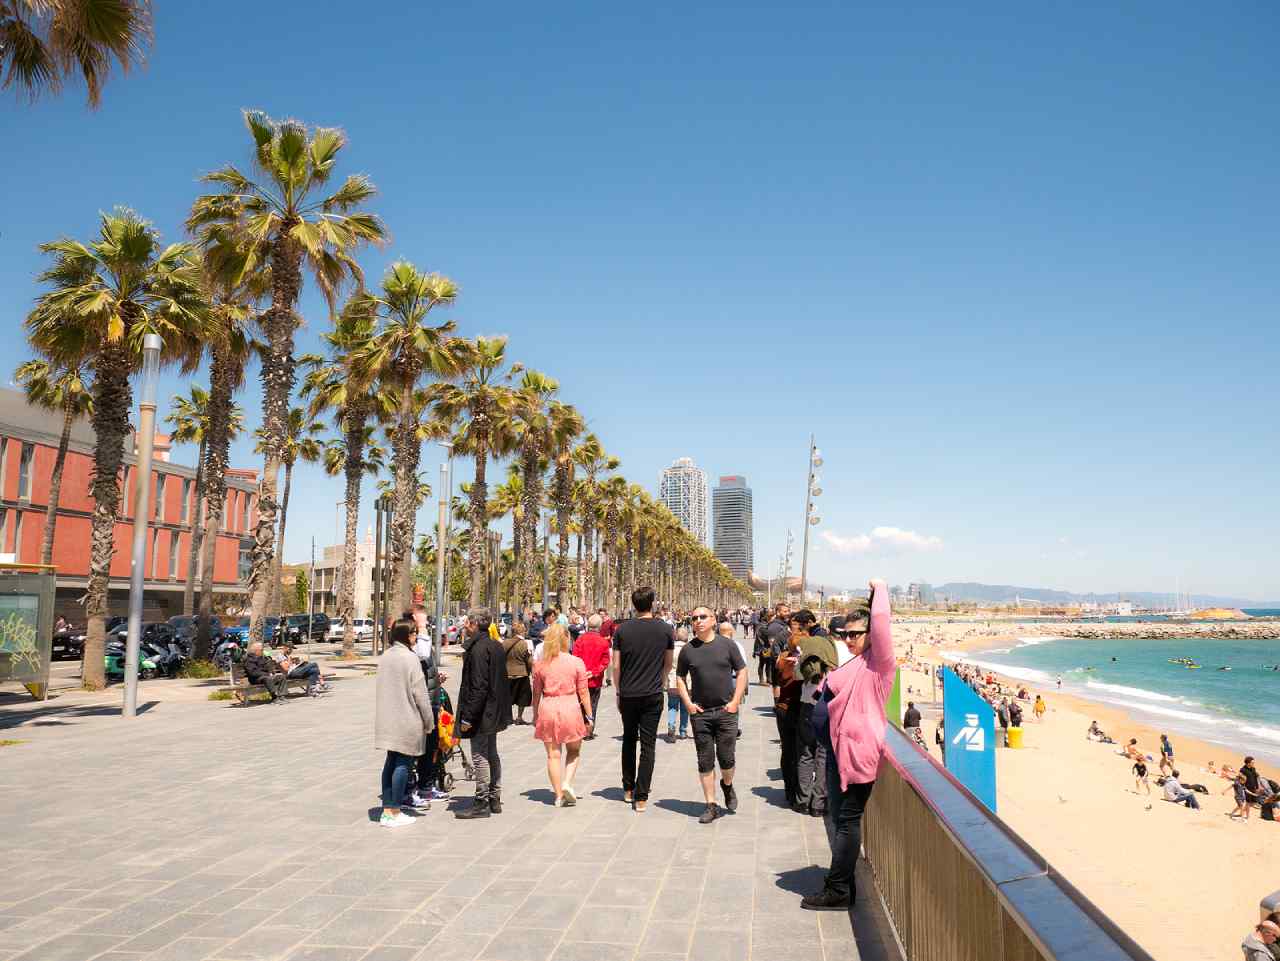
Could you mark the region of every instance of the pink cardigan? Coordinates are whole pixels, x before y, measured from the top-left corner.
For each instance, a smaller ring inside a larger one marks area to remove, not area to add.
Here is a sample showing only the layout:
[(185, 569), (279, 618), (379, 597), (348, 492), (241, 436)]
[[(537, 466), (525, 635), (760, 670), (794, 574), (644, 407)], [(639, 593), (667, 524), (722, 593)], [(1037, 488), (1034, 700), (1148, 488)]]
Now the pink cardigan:
[(883, 749), (886, 723), (885, 705), (891, 691), (895, 673), (896, 663), (892, 642), (890, 604), (887, 590), (878, 589), (872, 603), (869, 638), (870, 646), (859, 656), (827, 675), (823, 685), (834, 695), (828, 706), (830, 734), (843, 790), (851, 784), (869, 783), (875, 780)]

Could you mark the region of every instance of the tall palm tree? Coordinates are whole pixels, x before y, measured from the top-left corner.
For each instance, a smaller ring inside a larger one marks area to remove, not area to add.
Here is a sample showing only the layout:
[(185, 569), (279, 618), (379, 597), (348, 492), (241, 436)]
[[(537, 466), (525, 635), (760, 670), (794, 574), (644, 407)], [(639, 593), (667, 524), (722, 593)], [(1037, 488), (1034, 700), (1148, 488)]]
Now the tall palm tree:
[(152, 36), (152, 16), (148, 0), (0, 0), (0, 73), (3, 77), (2, 88), (14, 87), (33, 101), (42, 93), (58, 93), (65, 78), (78, 73), (85, 82), (89, 106), (99, 106), (102, 87), (116, 62), (124, 73), (144, 59), (146, 47)]
[(89, 371), (82, 362), (62, 363), (48, 359), (35, 359), (24, 363), (17, 368), (14, 378), (24, 389), (28, 402), (47, 411), (60, 413), (63, 419), (58, 448), (48, 490), (45, 522), (41, 550), (41, 564), (51, 565), (53, 561), (53, 545), (64, 467), (72, 429), (77, 419), (92, 413), (92, 388)]
[(378, 331), (376, 315), (361, 291), (351, 297), (336, 319), (332, 330), (322, 335), (329, 348), (329, 359), (306, 358), (311, 369), (304, 379), (302, 396), (309, 399), (308, 412), (313, 419), (331, 411), (340, 436), (325, 447), (325, 470), (333, 475), (338, 470), (333, 460), (341, 452), (345, 487), (344, 498), (345, 520), (343, 558), (337, 611), (344, 624), (343, 657), (354, 657), (355, 633), (354, 625), (358, 552), (358, 527), (362, 482), (365, 475), (381, 472), (386, 451), (374, 440), (375, 422), (384, 421), (392, 414), (394, 399), (381, 385), (363, 383), (358, 376), (358, 360)]
[[(533, 554), (536, 544), (526, 539), (525, 520), (527, 487), (521, 466), (512, 462), (508, 467), (507, 480), (495, 487), (493, 496), (489, 498), (488, 513), (490, 521), (498, 521), (509, 515), (512, 520), (512, 543), (511, 554), (513, 566), (513, 575), (521, 574), (527, 558)], [(519, 582), (519, 576), (513, 576), (511, 580), (510, 609), (516, 611), (527, 598), (522, 593), (523, 589)]]
[(454, 442), (455, 451), (473, 456), (474, 474), (470, 489), (468, 563), (470, 579), (470, 603), (474, 606), (479, 604), (484, 592), (484, 575), (487, 551), (487, 492), (486, 473), (489, 457), (501, 457), (510, 452), (514, 441), (511, 418), (512, 392), (506, 384), (505, 363), (506, 337), (479, 337), (467, 345), (462, 375), (457, 382), (439, 382), (429, 386), (428, 395), (434, 407), (438, 421), (445, 424), (458, 424)]
[(592, 433), (588, 433), (574, 450), (572, 455), (576, 466), (583, 471), (584, 477), (577, 487), (576, 497), (587, 561), (581, 576), (582, 594), (587, 604), (595, 607), (597, 590), (593, 556), (595, 535), (599, 522), (599, 494), (597, 485), (601, 473), (614, 470), (621, 463), (617, 457), (607, 454), (598, 437)]
[(391, 434), (395, 483), (389, 550), (391, 596), (407, 606), (411, 599), (411, 554), (416, 523), (415, 493), (424, 426), (421, 417), (419, 383), (424, 376), (449, 376), (459, 371), (463, 342), (448, 336), (456, 326), (450, 321), (434, 327), (425, 323), (431, 310), (450, 305), (456, 300), (457, 286), (440, 274), (420, 272), (413, 264), (403, 261), (393, 264), (383, 277), (380, 295), (362, 294), (362, 308), (383, 319), (382, 331), (364, 346), (356, 364), (360, 382), (380, 385), (394, 394), (396, 406)]
[(553, 580), (553, 589), (560, 605), (564, 604), (568, 578), (568, 553), (573, 504), (575, 462), (573, 456), (574, 445), (585, 429), (583, 418), (575, 408), (558, 400), (552, 400), (548, 409), (550, 452), (554, 462), (552, 498), (556, 514), (557, 554)]
[(353, 255), (362, 244), (384, 242), (387, 230), (375, 215), (359, 210), (376, 192), (365, 176), (350, 175), (334, 193), (325, 194), (338, 154), (347, 141), (341, 131), (330, 128), (311, 129), (294, 120), (275, 122), (260, 111), (245, 111), (245, 121), (255, 143), (254, 162), (260, 179), (255, 182), (231, 164), (204, 177), (223, 190), (197, 198), (187, 222), (188, 229), (199, 233), (213, 226), (224, 227), (245, 240), (246, 254), (240, 272), (242, 278), (269, 264), (271, 275), (271, 303), (260, 321), (267, 348), (262, 353), (264, 471), (259, 491), (251, 583), (251, 637), (261, 641), (264, 615), (276, 587), (272, 580), (276, 558), (277, 492), (285, 455), (287, 425), (295, 378), (294, 335), (300, 320), (295, 309), (301, 291), (303, 265), (309, 266), (332, 311), (345, 279), (362, 282), (363, 275)]
[(520, 470), (523, 477), (523, 500), (518, 542), (527, 548), (516, 553), (516, 594), (518, 602), (527, 602), (535, 595), (537, 570), (536, 548), (538, 523), (542, 505), (546, 465), (553, 443), (550, 405), (560, 385), (555, 379), (535, 370), (525, 370), (517, 386), (513, 411), (519, 446)]
[[(273, 587), (268, 610), (270, 615), (280, 615), (282, 600), (281, 569), (293, 469), (298, 460), (315, 464), (324, 457), (325, 447), (321, 438), (324, 433), (324, 425), (310, 420), (303, 408), (295, 407), (289, 410), (282, 454), (284, 473), (283, 497), (279, 514), (279, 528), (273, 569), (271, 575)], [(259, 438), (255, 450), (262, 454), (269, 442), (263, 427), (254, 433)]]
[(85, 602), (87, 621), (83, 676), (85, 686), (95, 690), (105, 685), (103, 650), (107, 592), (120, 499), (120, 483), (132, 401), (130, 375), (141, 366), (143, 338), (148, 333), (159, 333), (166, 343), (161, 358), (193, 366), (200, 353), (197, 336), (206, 308), (198, 275), (183, 244), (161, 247), (157, 231), (129, 209), (102, 215), (97, 239), (87, 243), (65, 238), (40, 247), (54, 261), (37, 279), (50, 287), (40, 295), (25, 324), (35, 349), (63, 364), (84, 363), (93, 371), (93, 425), (95, 433), (90, 569)]

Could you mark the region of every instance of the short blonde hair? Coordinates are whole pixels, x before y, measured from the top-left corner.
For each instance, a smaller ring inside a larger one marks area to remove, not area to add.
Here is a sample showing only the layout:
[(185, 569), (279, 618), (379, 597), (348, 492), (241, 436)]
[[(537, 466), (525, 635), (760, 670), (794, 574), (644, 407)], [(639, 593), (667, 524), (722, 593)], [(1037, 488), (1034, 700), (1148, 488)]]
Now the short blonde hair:
[(560, 654), (568, 651), (569, 645), (569, 637), (566, 627), (556, 623), (547, 628), (543, 636), (541, 660), (548, 663)]

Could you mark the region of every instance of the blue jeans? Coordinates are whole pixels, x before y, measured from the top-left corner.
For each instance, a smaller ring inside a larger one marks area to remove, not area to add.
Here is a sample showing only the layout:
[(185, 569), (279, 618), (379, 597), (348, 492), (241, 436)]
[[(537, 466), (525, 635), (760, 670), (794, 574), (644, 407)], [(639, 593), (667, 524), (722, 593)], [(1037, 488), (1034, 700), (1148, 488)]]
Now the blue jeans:
[(416, 759), (412, 756), (388, 750), (382, 774), (382, 803), (384, 808), (400, 808), (406, 796), (410, 770)]
[(875, 781), (862, 784), (850, 784), (846, 790), (841, 790), (839, 770), (831, 753), (827, 756), (827, 796), (824, 820), (832, 855), (830, 869), (825, 880), (825, 888), (833, 893), (853, 899), (855, 895), (854, 874), (861, 847), (861, 820)]
[(687, 709), (677, 693), (669, 691), (667, 697), (667, 721), (669, 730), (676, 727), (677, 708), (679, 713), (679, 733), (682, 738), (688, 732), (689, 716)]

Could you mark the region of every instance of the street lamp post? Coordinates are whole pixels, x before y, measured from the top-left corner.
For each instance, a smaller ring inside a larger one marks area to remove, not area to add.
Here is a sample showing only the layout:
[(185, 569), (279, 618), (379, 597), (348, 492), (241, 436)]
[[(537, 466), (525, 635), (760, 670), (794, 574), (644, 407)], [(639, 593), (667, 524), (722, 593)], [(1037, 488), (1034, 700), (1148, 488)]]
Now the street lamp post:
[(807, 563), (810, 535), (810, 528), (820, 523), (820, 517), (815, 513), (816, 509), (813, 499), (822, 494), (820, 479), (815, 472), (823, 463), (820, 451), (816, 448), (813, 435), (811, 434), (810, 442), (806, 496), (805, 522), (803, 543), (800, 591), (800, 603), (804, 605), (807, 588)]
[(452, 445), (446, 442), (442, 444), (445, 450), (445, 459), (440, 468), (440, 492), (436, 541), (436, 623), (433, 635), (433, 650), (434, 662), (438, 670), (441, 663), (441, 649), (446, 617), (446, 567), (445, 560), (448, 543), (449, 509), (451, 497), (451, 461)]
[(543, 549), (542, 608), (543, 612), (550, 606), (549, 583), (549, 575), (550, 553), (549, 541), (551, 529), (551, 516), (549, 511), (544, 515), (543, 530)]
[(144, 587), (146, 547), (154, 440), (154, 429), (160, 355), (163, 343), (159, 334), (149, 333), (144, 337), (142, 374), (140, 388), (139, 421), (136, 436), (136, 456), (133, 536), (127, 633), (123, 717), (135, 717), (137, 712), (139, 657)]

